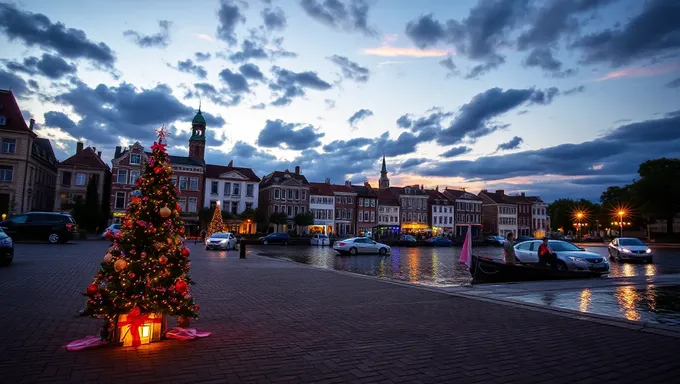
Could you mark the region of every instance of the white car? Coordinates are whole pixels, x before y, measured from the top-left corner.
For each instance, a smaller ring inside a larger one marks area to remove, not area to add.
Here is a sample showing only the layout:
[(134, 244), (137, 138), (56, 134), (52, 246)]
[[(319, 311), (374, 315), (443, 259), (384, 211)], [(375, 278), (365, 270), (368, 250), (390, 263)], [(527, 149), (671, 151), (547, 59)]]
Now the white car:
[(391, 252), (391, 248), (384, 244), (376, 242), (368, 238), (362, 237), (357, 237), (336, 241), (333, 245), (333, 249), (340, 254), (344, 254), (348, 253), (351, 255), (355, 255), (361, 253), (377, 253), (383, 255), (385, 255)]
[(616, 260), (638, 260), (645, 261), (650, 263), (653, 262), (653, 257), (652, 250), (640, 240), (636, 238), (616, 238), (608, 245), (609, 258)]
[[(557, 262), (556, 269), (567, 271), (586, 271), (599, 272), (603, 274), (609, 273), (610, 267), (606, 258), (596, 253), (587, 251), (567, 241), (555, 240), (549, 240), (548, 244), (553, 251), (557, 256)], [(533, 240), (520, 243), (514, 246), (516, 257), (523, 263), (531, 264), (539, 262), (538, 249), (542, 241), (540, 240)]]
[(119, 231), (120, 233), (121, 225), (122, 224), (112, 224), (107, 228), (105, 229), (101, 235), (101, 239), (105, 239), (106, 235), (108, 231), (111, 231), (112, 235), (116, 235)]
[(314, 234), (311, 240), (310, 241), (311, 245), (322, 245), (320, 246), (330, 245), (330, 240), (328, 236), (327, 235), (319, 234)]
[(235, 249), (237, 241), (233, 233), (225, 232), (220, 232), (216, 233), (213, 233), (210, 237), (205, 240), (205, 250), (216, 249), (222, 249), (226, 250)]

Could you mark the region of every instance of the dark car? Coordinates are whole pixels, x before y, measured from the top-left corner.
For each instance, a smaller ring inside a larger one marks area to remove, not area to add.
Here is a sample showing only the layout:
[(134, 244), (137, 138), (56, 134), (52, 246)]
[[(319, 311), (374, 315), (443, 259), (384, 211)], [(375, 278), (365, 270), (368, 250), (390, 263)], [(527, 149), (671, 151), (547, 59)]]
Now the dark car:
[(48, 241), (54, 244), (61, 243), (65, 243), (74, 238), (77, 233), (78, 228), (72, 217), (68, 213), (46, 212), (29, 212), (12, 217), (13, 218), (0, 222), (0, 227), (3, 227), (5, 231), (14, 241), (25, 240), (35, 240)]
[(286, 245), (290, 242), (290, 238), (289, 234), (285, 233), (279, 233), (275, 232), (268, 235), (264, 237), (259, 238), (258, 241), (263, 244), (267, 245), (268, 244), (282, 244)]
[(0, 228), (0, 266), (6, 266), (11, 264), (13, 259), (14, 253), (14, 246), (12, 238), (10, 237)]
[(417, 244), (417, 240), (414, 236), (410, 235), (404, 235), (402, 236), (401, 236), (397, 243), (400, 246), (416, 246)]
[(489, 245), (498, 246), (502, 246), (505, 241), (505, 238), (501, 236), (490, 236), (485, 239), (485, 243)]
[(440, 236), (436, 236), (426, 240), (427, 244), (436, 247), (449, 247), (453, 245), (452, 241), (446, 238)]

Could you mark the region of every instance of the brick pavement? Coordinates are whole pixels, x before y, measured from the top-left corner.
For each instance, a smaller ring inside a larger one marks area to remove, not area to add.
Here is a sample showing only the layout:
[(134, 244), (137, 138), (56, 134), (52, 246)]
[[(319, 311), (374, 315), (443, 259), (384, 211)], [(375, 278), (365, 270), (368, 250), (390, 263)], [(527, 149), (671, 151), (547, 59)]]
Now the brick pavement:
[(99, 320), (73, 317), (84, 301), (81, 294), (102, 258), (104, 242), (85, 242), (75, 245), (19, 244), (14, 266), (0, 271), (0, 383), (80, 382), (187, 383), (286, 382), (401, 382), (420, 383), (565, 382), (668, 383), (678, 378), (680, 345), (677, 339), (548, 314), (427, 291), (256, 257), (240, 261), (235, 252), (224, 258), (192, 245), (192, 271), (197, 284), (192, 289), (201, 307), (197, 328), (214, 332), (209, 338), (188, 342), (168, 340), (135, 349), (111, 347), (67, 353), (60, 345), (96, 332)]

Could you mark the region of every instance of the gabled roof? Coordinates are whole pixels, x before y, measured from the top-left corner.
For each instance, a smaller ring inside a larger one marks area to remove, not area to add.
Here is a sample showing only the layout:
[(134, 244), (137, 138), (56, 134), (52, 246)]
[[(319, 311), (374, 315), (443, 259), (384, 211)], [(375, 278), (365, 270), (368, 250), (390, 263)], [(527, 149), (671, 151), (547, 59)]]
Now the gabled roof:
[(359, 197), (364, 197), (373, 198), (377, 197), (377, 195), (374, 190), (363, 185), (352, 185), (352, 189), (356, 192)]
[(246, 168), (238, 167), (207, 164), (206, 167), (206, 178), (220, 178), (220, 175), (231, 172), (237, 172), (246, 177), (248, 181), (261, 182), (260, 178), (255, 174), (251, 168)]
[(78, 167), (96, 169), (109, 169), (108, 165), (99, 157), (91, 147), (88, 147), (59, 163), (59, 166)]
[(326, 183), (320, 183), (312, 182), (314, 183), (310, 183), (310, 195), (330, 196), (334, 196), (334, 193), (332, 188), (330, 184)]
[(304, 185), (309, 185), (309, 183), (305, 177), (301, 174), (296, 174), (288, 170), (284, 171), (275, 171), (265, 176), (262, 180), (260, 184), (260, 188), (264, 188), (273, 185), (280, 185), (285, 179), (290, 178), (294, 179)]
[(505, 196), (508, 201), (518, 204), (532, 204), (532, 202), (525, 196), (509, 196), (507, 195)]
[(378, 198), (379, 205), (394, 206), (400, 206), (398, 196), (399, 195), (389, 189), (385, 189), (376, 191)]
[(491, 192), (483, 190), (479, 194), (483, 194), (490, 199), (493, 203), (498, 204), (517, 204), (508, 198), (511, 196), (503, 195), (499, 194), (495, 192)]
[(444, 204), (447, 204), (452, 203), (451, 199), (450, 199), (441, 192), (434, 190), (424, 190), (424, 191), (429, 197), (429, 201), (434, 204), (438, 203), (437, 202), (436, 200), (440, 200), (444, 202)]
[(483, 200), (481, 198), (469, 192), (463, 190), (453, 189), (448, 189), (448, 188), (443, 191), (444, 195), (450, 199), (456, 200), (457, 199), (474, 200), (479, 201)]
[(527, 199), (532, 203), (544, 203), (542, 199), (540, 197), (536, 196), (527, 196)]
[(5, 125), (0, 126), (0, 129), (5, 129), (19, 131), (31, 132), (25, 121), (17, 102), (11, 90), (4, 90), (0, 89), (0, 116), (5, 117)]
[(31, 156), (43, 162), (56, 170), (57, 162), (51, 143), (49, 139), (36, 137), (33, 142), (33, 148)]
[(352, 187), (344, 185), (337, 185), (331, 184), (331, 189), (332, 187), (333, 192), (338, 193), (352, 193), (356, 194), (356, 193)]

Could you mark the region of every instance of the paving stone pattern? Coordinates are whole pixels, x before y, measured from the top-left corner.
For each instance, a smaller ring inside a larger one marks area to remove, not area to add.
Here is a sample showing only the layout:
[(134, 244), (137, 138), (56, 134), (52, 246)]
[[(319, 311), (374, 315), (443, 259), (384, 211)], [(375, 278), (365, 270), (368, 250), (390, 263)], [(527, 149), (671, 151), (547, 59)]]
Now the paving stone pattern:
[(177, 383), (258, 383), (281, 382), (297, 383), (394, 382), (421, 383), (582, 383), (673, 382), (680, 374), (680, 344), (677, 339), (512, 307), (426, 291), (255, 256), (241, 261), (236, 253), (207, 252), (192, 243), (192, 273), (197, 284), (191, 288), (202, 309), (194, 327), (214, 333), (208, 338), (187, 342), (168, 340), (137, 348), (107, 347), (71, 353), (60, 347), (68, 342), (97, 332), (101, 321), (73, 316), (84, 303), (82, 293), (98, 267), (106, 246), (105, 242), (91, 241), (65, 245), (18, 244), (15, 264), (0, 271), (0, 383), (84, 382)]

